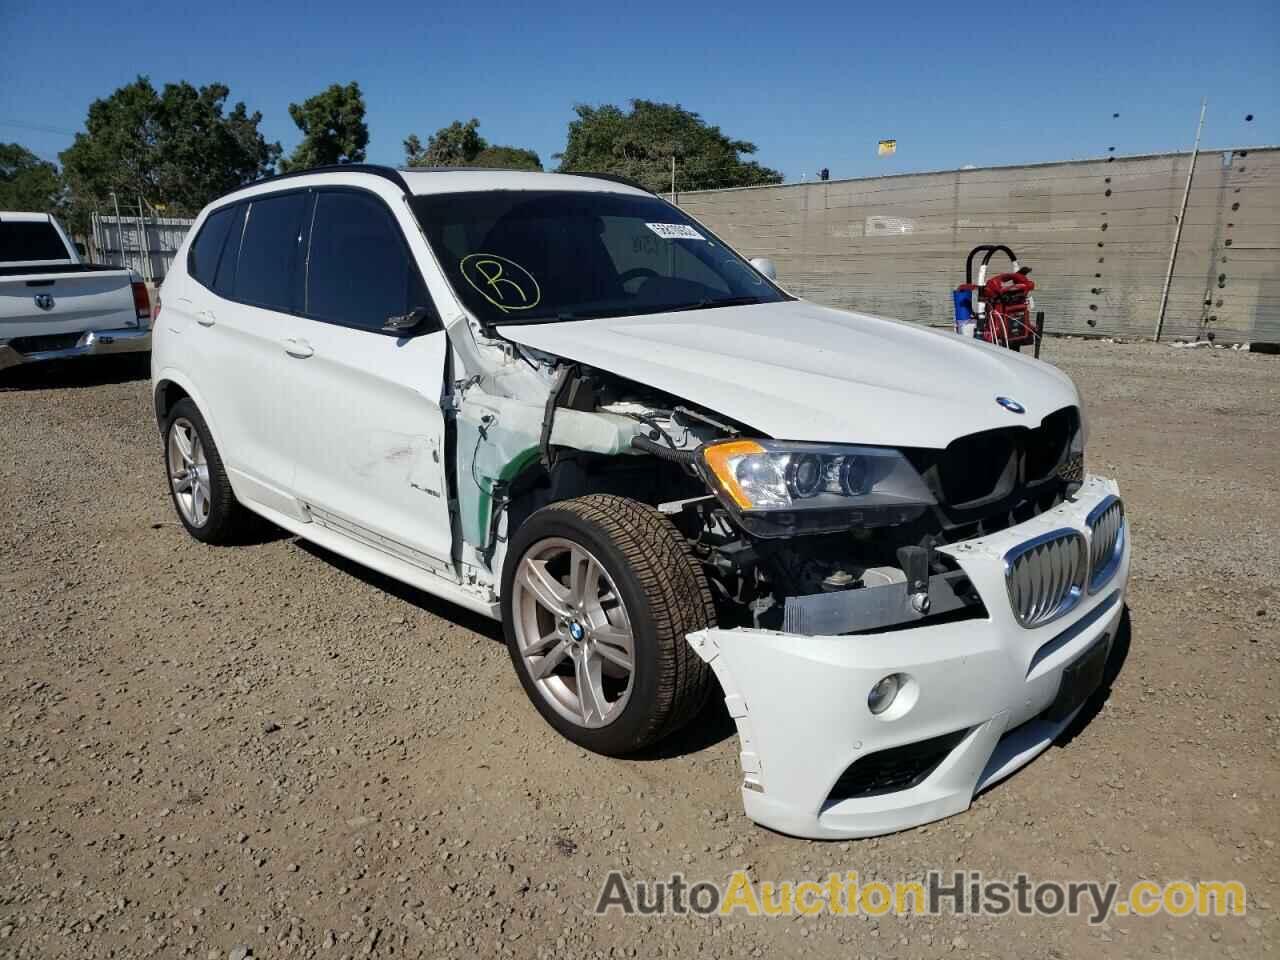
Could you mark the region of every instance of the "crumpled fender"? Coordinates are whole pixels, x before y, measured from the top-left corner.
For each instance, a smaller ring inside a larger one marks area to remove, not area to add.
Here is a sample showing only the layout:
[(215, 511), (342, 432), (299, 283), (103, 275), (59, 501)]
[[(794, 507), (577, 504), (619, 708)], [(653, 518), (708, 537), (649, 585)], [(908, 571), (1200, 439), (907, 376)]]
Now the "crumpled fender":
[[(537, 459), (546, 403), (494, 396), (472, 388), (461, 397), (458, 421), (458, 485), (463, 538), (481, 549), (488, 544), (494, 484), (510, 482)], [(556, 408), (549, 441), (551, 445), (607, 455), (636, 454), (630, 440), (647, 430), (641, 422), (621, 415)]]

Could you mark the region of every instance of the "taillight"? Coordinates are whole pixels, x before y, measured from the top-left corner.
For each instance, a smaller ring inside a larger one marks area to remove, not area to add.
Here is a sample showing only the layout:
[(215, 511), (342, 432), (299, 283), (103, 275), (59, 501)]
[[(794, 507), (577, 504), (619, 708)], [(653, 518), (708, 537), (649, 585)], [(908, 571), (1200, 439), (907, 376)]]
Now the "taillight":
[(138, 281), (132, 282), (132, 290), (137, 320), (149, 320), (151, 317), (151, 309), (148, 291), (145, 283)]

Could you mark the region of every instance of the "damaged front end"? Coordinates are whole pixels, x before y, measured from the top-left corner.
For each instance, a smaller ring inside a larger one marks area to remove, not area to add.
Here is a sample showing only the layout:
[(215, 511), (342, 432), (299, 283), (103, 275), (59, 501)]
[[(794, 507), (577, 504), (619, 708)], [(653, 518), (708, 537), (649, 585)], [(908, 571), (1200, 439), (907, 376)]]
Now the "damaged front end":
[(963, 810), (976, 792), (1043, 751), (1093, 690), (1120, 620), (1130, 552), (1115, 484), (1083, 474), (1084, 423), (1074, 404), (1050, 413), (1035, 426), (987, 430), (954, 439), (944, 449), (782, 442), (732, 418), (604, 370), (485, 335), (461, 322), (450, 331), (459, 368), (454, 401), (458, 520), (473, 583), (498, 584), (507, 540), (523, 521), (543, 505), (595, 493), (612, 493), (645, 503), (665, 514), (686, 539), (713, 593), (717, 624), (687, 639), (717, 675), (740, 735), (744, 803), (751, 818), (783, 832), (816, 837), (866, 836), (899, 829)]
[(603, 370), (485, 335), (460, 317), (449, 329), (461, 375), (455, 385), (457, 506), (461, 534), (483, 575), (498, 576), (504, 540), (535, 510), (548, 503), (592, 493), (617, 493), (661, 509), (675, 522), (704, 566), (725, 624), (809, 632), (850, 633), (933, 617), (982, 616), (981, 605), (956, 566), (936, 547), (1021, 522), (1059, 503), (1080, 484), (1081, 419), (1072, 406), (1049, 416), (1038, 429), (997, 430), (958, 439), (943, 451), (776, 441), (726, 416)]
[(500, 579), (505, 545), (510, 534), (534, 511), (549, 503), (594, 493), (617, 493), (655, 506), (708, 495), (684, 448), (677, 447), (673, 432), (692, 451), (719, 428), (673, 409), (669, 398), (626, 380), (563, 359), (489, 338), (461, 318), (449, 329), (456, 367), (467, 374), (453, 382), (453, 398), (445, 402), (455, 428), (457, 517), (467, 575), (473, 582), (495, 584)]
[(926, 823), (967, 809), (974, 795), (1033, 760), (1067, 727), (1100, 684), (1121, 625), (1131, 552), (1122, 507), (1114, 482), (1089, 476), (1071, 497), (1025, 521), (989, 534), (935, 548), (935, 554), (955, 567), (974, 603), (960, 611), (919, 613), (901, 602), (904, 588), (863, 588), (850, 594), (895, 589), (893, 624), (848, 632), (823, 627), (812, 633), (750, 627), (697, 631), (688, 641), (716, 674), (739, 732), (743, 804), (751, 819), (785, 833), (819, 839), (874, 836)]

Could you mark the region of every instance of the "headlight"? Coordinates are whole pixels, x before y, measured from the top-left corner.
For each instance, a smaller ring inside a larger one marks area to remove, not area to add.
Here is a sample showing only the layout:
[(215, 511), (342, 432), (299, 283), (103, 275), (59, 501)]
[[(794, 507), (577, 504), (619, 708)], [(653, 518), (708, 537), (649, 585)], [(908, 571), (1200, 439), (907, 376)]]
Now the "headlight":
[(892, 525), (913, 520), (936, 501), (917, 472), (898, 450), (884, 448), (738, 439), (709, 444), (702, 448), (700, 464), (704, 479), (748, 531), (760, 537), (780, 537), (803, 533), (831, 532), (856, 527)]

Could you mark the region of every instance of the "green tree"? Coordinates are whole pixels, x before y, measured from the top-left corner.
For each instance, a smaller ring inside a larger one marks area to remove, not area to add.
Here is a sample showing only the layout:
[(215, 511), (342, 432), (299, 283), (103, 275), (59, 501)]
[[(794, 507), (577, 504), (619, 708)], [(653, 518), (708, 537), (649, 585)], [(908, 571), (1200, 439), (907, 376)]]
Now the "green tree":
[(531, 149), (500, 145), (493, 145), (485, 148), (475, 157), (473, 166), (485, 168), (536, 171), (540, 171), (544, 168), (537, 153)]
[(73, 229), (80, 231), (87, 229), (88, 212), (96, 207), (106, 207), (113, 192), (128, 199), (144, 197), (155, 203), (166, 203), (169, 198), (160, 196), (158, 130), (159, 94), (146, 76), (139, 76), (137, 80), (116, 90), (108, 97), (96, 100), (89, 107), (84, 132), (76, 134), (73, 145), (59, 155), (71, 196)]
[(431, 134), (425, 147), (416, 135), (411, 134), (404, 141), (407, 166), (432, 167), (465, 166), (541, 171), (543, 167), (536, 151), (523, 148), (490, 144), (478, 133), (479, 119), (473, 118), (465, 123), (457, 120)]
[(407, 165), (435, 167), (444, 166), (469, 166), (476, 156), (487, 147), (487, 142), (478, 133), (479, 119), (473, 118), (465, 123), (456, 121), (430, 135), (425, 148), (414, 133), (404, 140)]
[(0, 210), (60, 213), (63, 199), (63, 186), (61, 178), (55, 165), (41, 159), (18, 143), (0, 144)]
[(632, 99), (630, 112), (613, 104), (575, 106), (577, 119), (570, 122), (565, 152), (559, 155), (561, 172), (585, 171), (614, 173), (634, 180), (655, 191), (670, 190), (672, 156), (676, 158), (678, 190), (781, 183), (782, 173), (742, 157), (756, 152), (755, 143), (729, 139), (720, 129), (679, 105)]
[(345, 86), (334, 84), (299, 104), (289, 104), (290, 116), (303, 135), (302, 141), (290, 156), (281, 162), (281, 168), (286, 172), (327, 165), (364, 162), (369, 135), (365, 117), (366, 107), (358, 83), (352, 82)]
[(273, 172), (280, 150), (279, 144), (267, 143), (259, 131), (261, 113), (249, 114), (242, 101), (224, 115), (229, 88), (220, 82), (197, 88), (186, 82), (167, 84), (158, 92), (147, 77), (143, 76), (90, 105), (84, 132), (77, 134), (73, 145), (60, 155), (71, 202), (71, 218), (76, 230), (86, 230), (88, 210), (108, 208), (110, 194), (116, 193), (122, 204), (136, 205), (139, 198), (172, 214), (192, 215), (220, 193)]
[(244, 102), (237, 102), (225, 116), (223, 110), (230, 88), (217, 82), (197, 89), (184, 82), (166, 85), (160, 99), (157, 128), (159, 164), (158, 178), (160, 193), (167, 201), (190, 207), (177, 199), (187, 195), (196, 199), (193, 212), (215, 197), (235, 187), (273, 173), (281, 151), (279, 143), (267, 143), (258, 130), (262, 117), (260, 111), (249, 114)]

